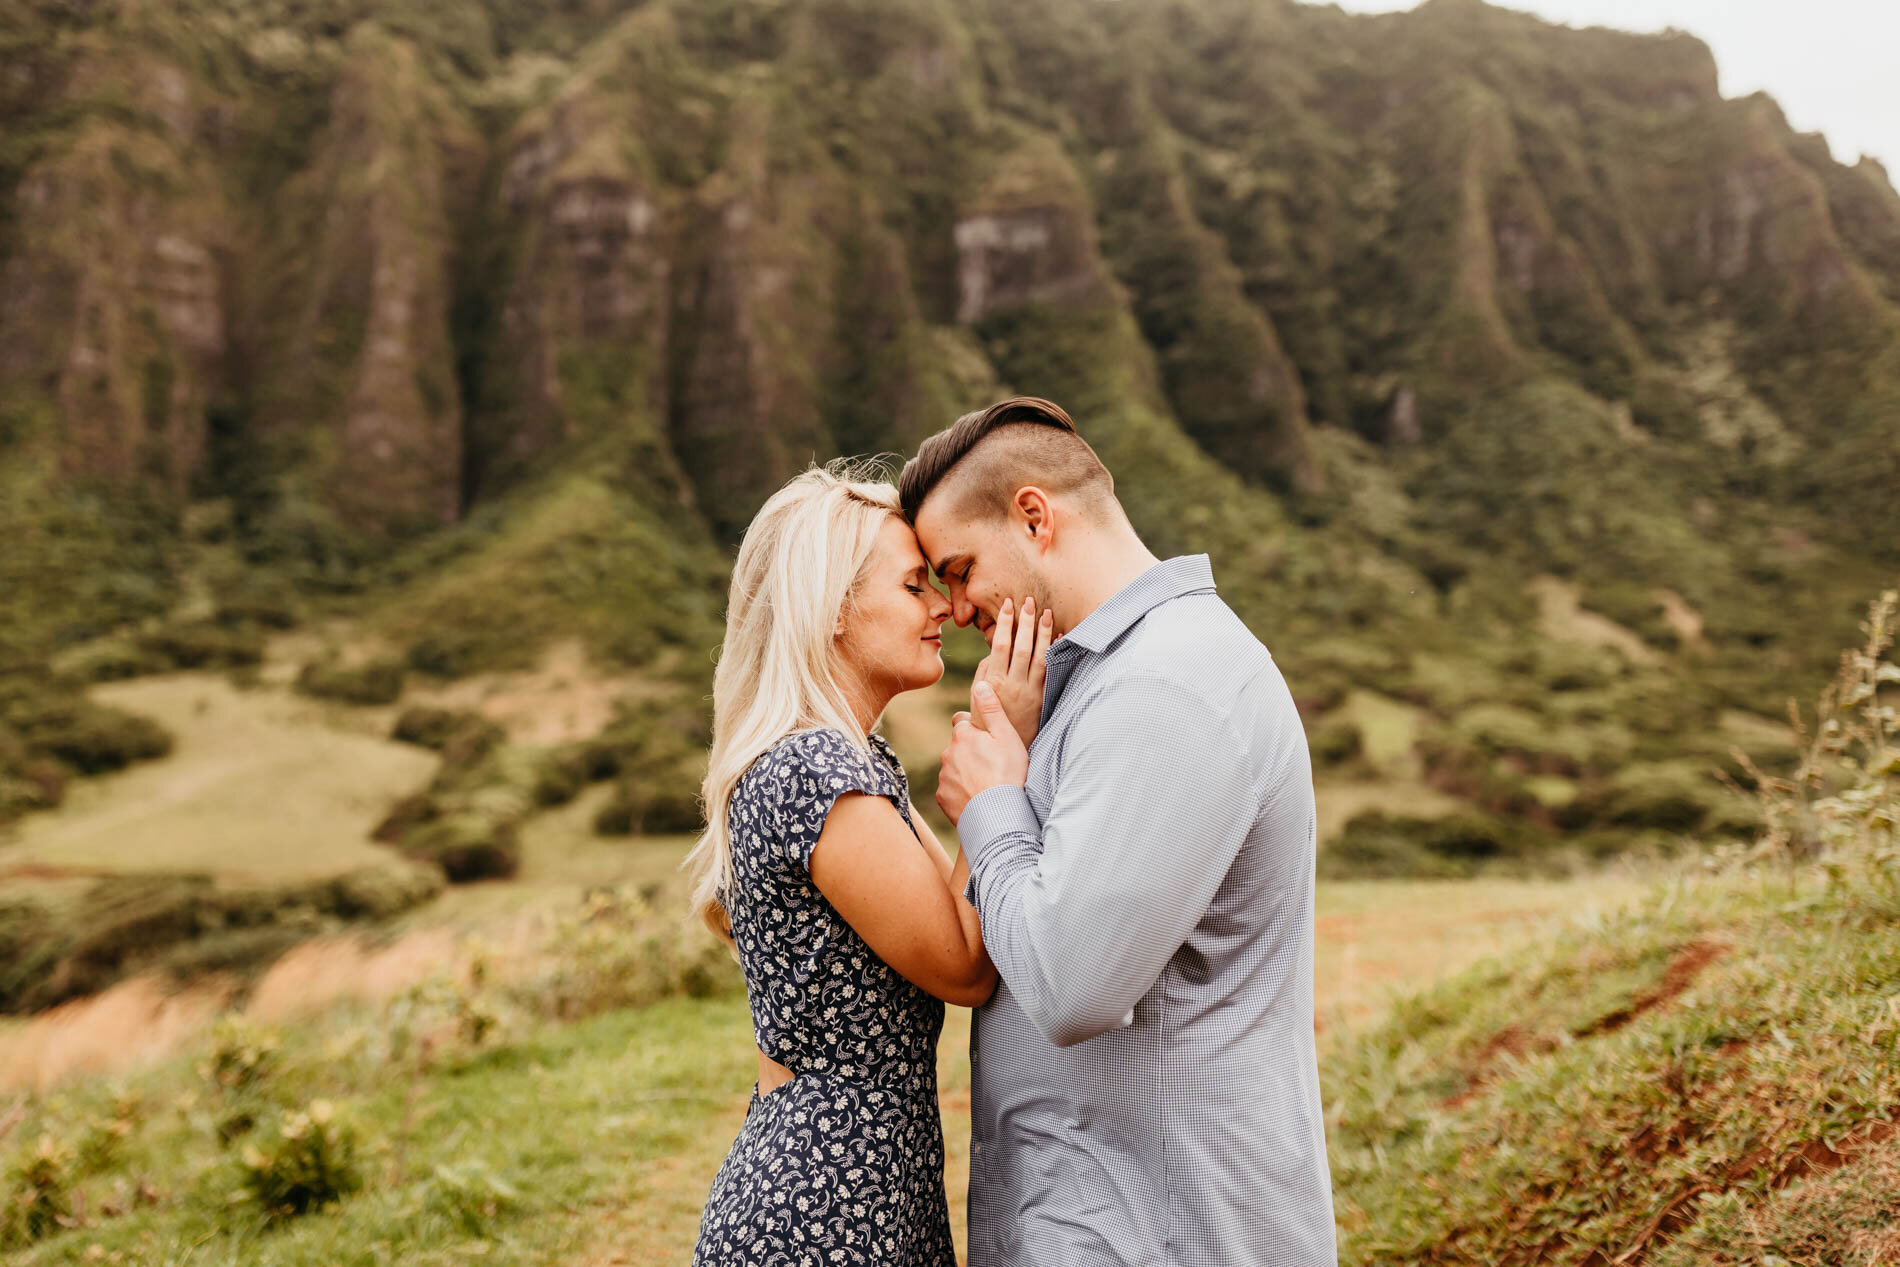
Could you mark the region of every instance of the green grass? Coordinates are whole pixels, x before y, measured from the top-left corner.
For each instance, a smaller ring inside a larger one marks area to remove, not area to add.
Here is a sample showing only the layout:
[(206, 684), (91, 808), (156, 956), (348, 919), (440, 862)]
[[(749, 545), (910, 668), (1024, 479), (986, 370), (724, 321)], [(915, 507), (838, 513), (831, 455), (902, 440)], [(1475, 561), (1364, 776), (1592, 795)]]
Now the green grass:
[[(365, 1127), (368, 1189), (336, 1210), (266, 1230), (224, 1199), (236, 1184), (226, 1155), (212, 1146), (199, 1125), (201, 1104), (180, 1110), (180, 1097), (203, 1094), (190, 1062), (177, 1061), (125, 1085), (149, 1104), (151, 1115), (125, 1159), (127, 1172), (151, 1177), (165, 1193), (160, 1204), (54, 1240), (9, 1259), (17, 1264), (81, 1263), (118, 1253), (123, 1261), (274, 1265), (402, 1262), (567, 1262), (599, 1246), (609, 1224), (646, 1261), (645, 1249), (677, 1240), (671, 1220), (650, 1218), (649, 1189), (665, 1190), (675, 1156), (703, 1141), (710, 1114), (721, 1123), (742, 1107), (756, 1059), (746, 1047), (743, 1001), (715, 1003), (671, 1002), (566, 1026), (545, 1026), (508, 1044), (456, 1059), (428, 1072), (390, 1071), (367, 1060), (325, 1055), (349, 1048), (350, 1040), (289, 1033), (285, 1046), (298, 1053), (279, 1081), (292, 1098), (330, 1097), (345, 1118)], [(494, 1214), (461, 1219), (437, 1176), (439, 1166), (498, 1175), (517, 1195)], [(83, 1112), (77, 1096), (63, 1106), (67, 1113)]]
[[(1359, 1263), (1497, 1263), (1543, 1261), (1630, 1261), (1656, 1251), (1704, 1209), (1726, 1210), (1731, 1226), (1746, 1221), (1755, 1207), (1780, 1202), (1775, 1188), (1804, 1172), (1795, 1155), (1819, 1142), (1842, 1141), (1900, 1116), (1900, 1020), (1889, 1000), (1900, 991), (1900, 869), (1889, 854), (1842, 868), (1838, 880), (1818, 871), (1674, 881), (1629, 912), (1478, 966), (1397, 1006), (1385, 1020), (1340, 1049), (1324, 1069), (1343, 1261)], [(1887, 1218), (1900, 1216), (1892, 1190), (1875, 1203)]]
[[(1888, 999), (1900, 995), (1900, 876), (1860, 872), (1831, 883), (1824, 874), (1572, 882), (1356, 882), (1321, 886), (1316, 970), (1330, 1140), (1345, 1263), (1529, 1261), (1540, 1245), (1566, 1258), (1646, 1244), (1654, 1262), (1745, 1261), (1730, 1233), (1767, 1244), (1820, 1245), (1819, 1261), (1848, 1243), (1873, 1244), (1895, 1214), (1890, 1141), (1866, 1126), (1900, 1113), (1900, 1024)], [(129, 1093), (136, 1125), (118, 1153), (77, 1184), (90, 1215), (83, 1225), (15, 1255), (21, 1265), (98, 1261), (290, 1264), (375, 1261), (640, 1263), (682, 1260), (692, 1244), (705, 1191), (740, 1122), (755, 1067), (743, 998), (670, 1001), (563, 1025), (513, 1015), (481, 1045), (451, 1039), (426, 1063), (382, 1050), (414, 1013), (346, 1011), (284, 1034), (282, 1066), (265, 1083), (265, 1102), (298, 1107), (324, 1097), (358, 1130), (367, 1188), (337, 1207), (267, 1230), (231, 1193), (235, 1151), (207, 1133), (216, 1107), (192, 1050), (117, 1080), (93, 1079), (31, 1100), (8, 1148), (23, 1148), (44, 1129), (73, 1142)], [(950, 1201), (959, 1239), (967, 1163), (967, 1013), (953, 1008), (940, 1053)], [(1827, 1140), (1848, 1162), (1830, 1177), (1783, 1188), (1795, 1150)], [(1708, 1225), (1644, 1234), (1657, 1213), (1700, 1184), (1729, 1196), (1688, 1204)], [(109, 1217), (100, 1204), (149, 1179), (156, 1201)], [(651, 862), (676, 857), (678, 844), (652, 846)]]

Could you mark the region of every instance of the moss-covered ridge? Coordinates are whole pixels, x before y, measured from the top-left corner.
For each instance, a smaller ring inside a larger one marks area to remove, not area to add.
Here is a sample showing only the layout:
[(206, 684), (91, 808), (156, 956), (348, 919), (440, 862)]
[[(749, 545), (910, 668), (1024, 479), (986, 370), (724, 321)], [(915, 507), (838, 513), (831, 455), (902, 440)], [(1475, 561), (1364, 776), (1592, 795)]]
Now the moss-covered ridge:
[[(454, 673), (519, 661), (542, 639), (577, 627), (612, 661), (704, 664), (716, 617), (720, 556), (765, 494), (814, 457), (897, 449), (1008, 388), (1061, 399), (1108, 458), (1141, 528), (1165, 552), (1202, 549), (1316, 714), (1358, 685), (1426, 711), (1429, 782), (1541, 831), (1582, 830), (1564, 816), (1627, 816), (1616, 763), (1720, 758), (1719, 718), (1805, 683), (1893, 561), (1900, 405), (1900, 200), (1876, 166), (1842, 167), (1761, 98), (1722, 101), (1707, 50), (1693, 39), (1568, 30), (1467, 0), (1374, 19), (1278, 1), (659, 1), (622, 5), (157, 2), (10, 8), (0, 34), (18, 72), (1, 91), (0, 528), (23, 547), (0, 556), (1, 639), (29, 658), (169, 610), (182, 591), (174, 525), (191, 499), (228, 503), (234, 545), (257, 574), (365, 605), (416, 666)], [(1580, 674), (1525, 583), (1547, 573), (1640, 639)], [(1549, 742), (1501, 741), (1480, 706), (1530, 713)]]

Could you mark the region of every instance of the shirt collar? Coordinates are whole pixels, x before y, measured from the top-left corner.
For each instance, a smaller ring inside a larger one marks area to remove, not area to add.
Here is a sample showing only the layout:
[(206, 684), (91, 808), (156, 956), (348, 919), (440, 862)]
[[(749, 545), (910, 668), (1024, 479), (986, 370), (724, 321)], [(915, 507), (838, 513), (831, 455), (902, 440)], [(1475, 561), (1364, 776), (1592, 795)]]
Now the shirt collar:
[(1155, 563), (1114, 594), (1049, 649), (1052, 655), (1066, 644), (1100, 654), (1154, 608), (1170, 600), (1191, 594), (1216, 591), (1208, 554), (1202, 554), (1178, 556)]

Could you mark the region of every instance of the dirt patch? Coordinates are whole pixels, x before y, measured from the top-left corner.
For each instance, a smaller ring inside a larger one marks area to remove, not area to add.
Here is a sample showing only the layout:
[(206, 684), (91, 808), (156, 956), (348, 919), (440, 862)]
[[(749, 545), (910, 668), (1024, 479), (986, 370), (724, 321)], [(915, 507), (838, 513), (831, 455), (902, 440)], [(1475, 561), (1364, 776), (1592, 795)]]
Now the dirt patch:
[(245, 1006), (246, 1014), (263, 1021), (276, 1021), (318, 1013), (342, 1001), (381, 1001), (455, 963), (458, 940), (449, 929), (429, 929), (410, 934), (385, 947), (371, 948), (359, 939), (347, 936), (326, 937), (300, 944), (281, 957), (258, 982)]
[[(1580, 1039), (1614, 1032), (1642, 1015), (1659, 1008), (1688, 990), (1703, 970), (1726, 953), (1729, 947), (1712, 941), (1696, 941), (1685, 946), (1672, 958), (1659, 984), (1627, 1005), (1590, 1023), (1574, 1035)], [(1507, 1059), (1516, 1060), (1553, 1050), (1558, 1043), (1549, 1036), (1538, 1035), (1514, 1023), (1500, 1031), (1482, 1044), (1470, 1060), (1471, 1072), (1464, 1088), (1443, 1102), (1445, 1108), (1460, 1108), (1477, 1097), (1494, 1081), (1498, 1065)]]
[[(217, 1017), (238, 1004), (238, 987), (231, 981), (207, 981), (180, 991), (161, 977), (150, 975), (130, 979), (102, 993), (51, 1009), (0, 1035), (0, 1090), (45, 1089), (73, 1077), (124, 1072), (160, 1060), (201, 1037)], [(378, 947), (351, 935), (318, 938), (293, 948), (274, 964), (244, 998), (241, 1011), (259, 1021), (274, 1022), (314, 1015), (344, 1002), (380, 1002), (441, 972), (461, 973), (469, 956), (456, 930), (428, 927)], [(534, 922), (525, 919), (484, 932), (497, 977), (510, 977), (529, 969)]]
[(1471, 1060), (1472, 1071), (1464, 1089), (1444, 1101), (1444, 1107), (1453, 1109), (1461, 1107), (1484, 1092), (1493, 1082), (1499, 1066), (1505, 1060), (1518, 1060), (1533, 1054), (1541, 1054), (1554, 1049), (1555, 1043), (1547, 1037), (1536, 1035), (1519, 1025), (1512, 1024), (1495, 1034), (1480, 1047)]
[(1709, 645), (1704, 635), (1704, 621), (1700, 613), (1677, 592), (1665, 587), (1659, 587), (1652, 592), (1663, 608), (1663, 619), (1677, 635), (1683, 647), (1698, 652), (1709, 651)]
[(1547, 575), (1535, 579), (1526, 587), (1539, 604), (1539, 628), (1544, 635), (1553, 639), (1615, 648), (1634, 664), (1649, 665), (1661, 662), (1662, 656), (1631, 630), (1607, 617), (1582, 608), (1577, 586), (1556, 577)]
[[(1779, 1190), (1798, 1180), (1840, 1169), (1872, 1150), (1900, 1136), (1900, 1124), (1883, 1118), (1866, 1121), (1831, 1144), (1823, 1139), (1811, 1139), (1788, 1146), (1760, 1148), (1734, 1164), (1717, 1180), (1691, 1184), (1674, 1195), (1656, 1216), (1614, 1260), (1594, 1250), (1579, 1262), (1579, 1267), (1640, 1267), (1647, 1257), (1696, 1221), (1699, 1199), (1703, 1194), (1724, 1192), (1768, 1167), (1768, 1189)], [(1900, 1113), (1900, 1105), (1888, 1110)]]
[(1615, 1032), (1637, 1018), (1666, 1004), (1685, 992), (1709, 965), (1727, 953), (1728, 947), (1715, 942), (1698, 941), (1689, 944), (1679, 951), (1667, 967), (1662, 981), (1655, 988), (1634, 1000), (1627, 1006), (1597, 1019), (1575, 1034), (1579, 1039)]
[(44, 1090), (73, 1076), (121, 1072), (168, 1052), (201, 1033), (229, 1004), (234, 987), (229, 982), (206, 982), (184, 991), (173, 991), (155, 977), (141, 977), (121, 983), (100, 994), (59, 1006), (0, 1036), (0, 1090)]

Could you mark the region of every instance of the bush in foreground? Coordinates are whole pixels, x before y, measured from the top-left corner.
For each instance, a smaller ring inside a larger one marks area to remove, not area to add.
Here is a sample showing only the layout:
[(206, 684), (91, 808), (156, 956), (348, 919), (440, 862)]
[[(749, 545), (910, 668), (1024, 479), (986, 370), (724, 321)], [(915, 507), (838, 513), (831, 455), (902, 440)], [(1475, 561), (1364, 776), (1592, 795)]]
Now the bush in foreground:
[(363, 1175), (358, 1161), (356, 1132), (351, 1125), (340, 1118), (330, 1100), (317, 1099), (301, 1110), (286, 1112), (262, 1141), (245, 1144), (240, 1157), (241, 1187), (268, 1219), (283, 1220), (337, 1203), (363, 1188)]

